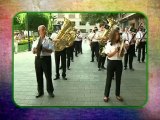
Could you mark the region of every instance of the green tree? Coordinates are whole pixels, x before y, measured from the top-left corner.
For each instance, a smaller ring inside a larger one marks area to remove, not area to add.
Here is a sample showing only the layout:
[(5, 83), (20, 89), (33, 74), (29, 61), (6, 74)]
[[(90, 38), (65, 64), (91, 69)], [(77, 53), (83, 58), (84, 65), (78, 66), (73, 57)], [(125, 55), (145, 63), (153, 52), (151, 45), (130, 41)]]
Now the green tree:
[(45, 14), (48, 18), (49, 22), (48, 20), (48, 28), (47, 26), (48, 30), (47, 28), (48, 32), (48, 33), (52, 33), (53, 31), (53, 22), (54, 20), (52, 16), (54, 15), (51, 13), (45, 13)]
[(107, 18), (112, 18), (116, 19), (118, 15), (118, 13), (81, 13), (81, 18), (82, 22), (89, 22), (90, 24), (94, 24), (103, 22), (107, 20)]
[(47, 27), (48, 27), (49, 18), (48, 17), (45, 13), (28, 13), (28, 15), (26, 15), (25, 22), (25, 27), (29, 29), (31, 31), (37, 31), (38, 26), (43, 24), (44, 25)]
[(13, 22), (13, 26), (14, 30), (24, 30), (25, 28), (25, 19), (26, 13), (21, 13), (17, 14), (15, 17), (14, 15)]

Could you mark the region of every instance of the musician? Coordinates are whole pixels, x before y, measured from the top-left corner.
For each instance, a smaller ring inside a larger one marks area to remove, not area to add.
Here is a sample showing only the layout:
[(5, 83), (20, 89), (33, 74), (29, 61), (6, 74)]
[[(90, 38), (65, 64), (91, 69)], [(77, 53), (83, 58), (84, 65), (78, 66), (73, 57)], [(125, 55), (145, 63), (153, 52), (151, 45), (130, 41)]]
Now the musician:
[(38, 95), (35, 97), (38, 98), (42, 96), (43, 96), (44, 92), (43, 83), (43, 73), (45, 73), (47, 87), (47, 91), (50, 97), (54, 97), (53, 91), (54, 91), (53, 85), (52, 82), (52, 70), (51, 65), (52, 67), (51, 62), (51, 54), (53, 51), (53, 44), (52, 44), (50, 39), (46, 36), (46, 27), (43, 25), (41, 25), (38, 27), (39, 37), (36, 41), (33, 42), (32, 48), (33, 54), (36, 54), (35, 59), (35, 66), (37, 82)]
[(126, 28), (125, 26), (125, 30), (122, 35), (122, 39), (126, 41), (125, 42), (128, 46), (127, 52), (125, 53), (124, 58), (124, 70), (128, 69), (127, 68), (128, 60), (129, 57), (129, 69), (133, 71), (134, 71), (133, 64), (133, 59), (135, 52), (135, 43), (133, 38), (132, 40), (132, 33), (127, 26)]
[(94, 27), (93, 31), (88, 35), (88, 39), (89, 39), (92, 53), (91, 56), (91, 61), (89, 62), (94, 62), (94, 55), (95, 53), (96, 57), (98, 63), (99, 51), (99, 45), (97, 37), (98, 39), (98, 31), (97, 33), (98, 29), (97, 27)]
[(82, 40), (82, 36), (80, 32), (80, 30), (78, 30), (76, 35), (75, 44), (75, 56), (78, 57), (78, 53), (82, 53), (82, 44), (81, 46)]
[(74, 42), (76, 41), (73, 41), (73, 45), (72, 43), (70, 54), (71, 52), (70, 58), (73, 63), (74, 61), (74, 54), (73, 56), (74, 52), (74, 48), (75, 44)]
[[(139, 30), (136, 35), (136, 40), (138, 41), (136, 41), (138, 49), (138, 58), (139, 64), (142, 60), (143, 64), (145, 61), (144, 62), (145, 58), (145, 46), (146, 42), (144, 38), (144, 33), (142, 31), (142, 27), (140, 27)], [(142, 53), (142, 57), (141, 57), (141, 53)], [(141, 59), (141, 61), (139, 60)]]
[(72, 46), (68, 46), (66, 49), (67, 62), (67, 69), (70, 70), (70, 62), (72, 58), (72, 56), (73, 44)]
[[(62, 72), (62, 76), (63, 80), (67, 80), (66, 75), (66, 48), (61, 51), (56, 51), (55, 49), (55, 59), (56, 73), (56, 78), (55, 76), (54, 80), (59, 80), (60, 79), (59, 68), (60, 64), (60, 60), (61, 60)], [(58, 34), (58, 30), (57, 32), (52, 33), (51, 38), (54, 42), (58, 41), (56, 38)]]
[(14, 46), (15, 54), (19, 53), (18, 52), (18, 42), (19, 40), (18, 33), (15, 32), (14, 35)]
[(123, 99), (120, 95), (120, 88), (121, 82), (122, 68), (123, 70), (122, 63), (122, 56), (119, 55), (121, 43), (120, 38), (120, 34), (117, 29), (115, 29), (111, 31), (110, 38), (110, 43), (109, 41), (105, 50), (105, 54), (106, 53), (108, 58), (107, 69), (107, 76), (105, 89), (104, 96), (104, 102), (108, 102), (109, 98), (110, 89), (113, 75), (115, 71), (116, 77), (116, 97), (119, 101), (123, 101)]
[(99, 26), (100, 28), (98, 32), (98, 40), (99, 40), (103, 41), (101, 40), (105, 41), (106, 41), (106, 42), (102, 43), (99, 43), (99, 52), (98, 65), (98, 71), (100, 71), (102, 69), (106, 69), (104, 66), (106, 58), (106, 55), (102, 53), (105, 46), (107, 42), (107, 40), (107, 38), (102, 38), (102, 36), (105, 30), (105, 26), (102, 22)]

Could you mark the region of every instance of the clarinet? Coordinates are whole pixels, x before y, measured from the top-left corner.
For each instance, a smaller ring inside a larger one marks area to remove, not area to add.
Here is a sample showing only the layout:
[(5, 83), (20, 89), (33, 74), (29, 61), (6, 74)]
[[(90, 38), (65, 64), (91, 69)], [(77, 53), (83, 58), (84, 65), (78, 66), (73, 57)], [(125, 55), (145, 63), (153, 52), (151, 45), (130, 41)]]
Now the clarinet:
[(135, 37), (138, 31), (142, 24), (141, 22), (140, 25), (139, 24), (137, 31), (136, 29), (136, 33), (132, 36), (131, 42), (130, 40), (129, 45), (131, 44)]

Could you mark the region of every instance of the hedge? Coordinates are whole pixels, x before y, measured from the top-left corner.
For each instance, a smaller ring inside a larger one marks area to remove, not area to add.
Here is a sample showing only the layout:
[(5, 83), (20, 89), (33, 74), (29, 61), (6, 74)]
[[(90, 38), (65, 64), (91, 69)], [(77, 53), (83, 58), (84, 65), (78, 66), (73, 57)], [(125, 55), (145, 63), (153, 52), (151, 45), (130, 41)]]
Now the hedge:
[[(22, 45), (18, 45), (18, 52), (23, 52), (28, 51), (28, 44), (20, 44)], [(32, 47), (32, 44), (31, 45)]]
[[(18, 41), (18, 45), (28, 44), (28, 39), (22, 39), (19, 43)], [(30, 40), (31, 44), (33, 41), (33, 37), (31, 37)]]

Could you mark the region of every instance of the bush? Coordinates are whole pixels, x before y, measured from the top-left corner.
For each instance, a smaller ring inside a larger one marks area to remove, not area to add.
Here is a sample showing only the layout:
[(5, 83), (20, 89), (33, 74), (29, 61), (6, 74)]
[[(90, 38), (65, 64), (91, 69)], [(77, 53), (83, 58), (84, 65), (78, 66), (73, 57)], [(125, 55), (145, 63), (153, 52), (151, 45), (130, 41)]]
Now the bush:
[[(28, 39), (23, 39), (17, 44), (19, 45), (28, 44)], [(32, 44), (33, 40), (33, 37), (30, 37), (30, 41)]]
[[(25, 44), (18, 45), (18, 52), (23, 52), (28, 51), (28, 44), (29, 43)], [(32, 47), (32, 44), (31, 45)]]

